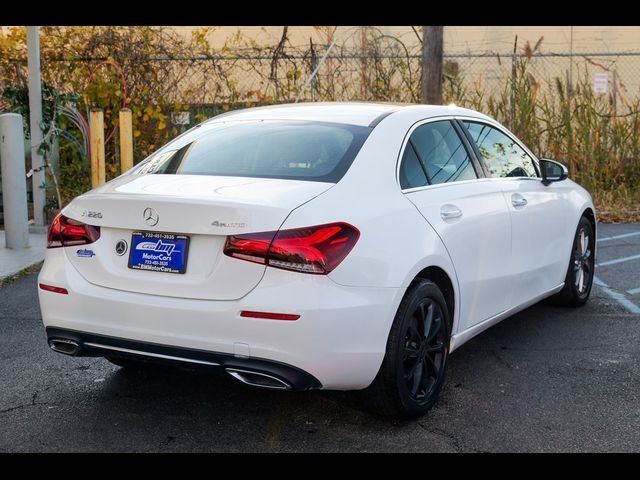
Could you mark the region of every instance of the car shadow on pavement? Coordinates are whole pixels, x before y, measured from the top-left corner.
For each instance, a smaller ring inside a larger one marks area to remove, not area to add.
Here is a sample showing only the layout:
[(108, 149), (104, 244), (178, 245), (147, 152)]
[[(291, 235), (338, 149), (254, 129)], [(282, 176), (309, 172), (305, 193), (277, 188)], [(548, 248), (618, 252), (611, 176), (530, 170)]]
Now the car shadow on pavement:
[[(636, 317), (624, 316), (617, 305), (599, 300), (579, 309), (564, 309), (541, 303), (501, 322), (468, 342), (452, 355), (443, 391), (433, 410), (417, 421), (403, 421), (368, 413), (358, 392), (315, 391), (311, 392), (284, 392), (259, 389), (243, 385), (222, 372), (150, 365), (138, 370), (123, 370), (102, 359), (59, 358), (58, 371), (68, 379), (55, 384), (48, 394), (52, 403), (43, 409), (38, 437), (47, 443), (41, 449), (59, 451), (204, 452), (359, 451), (587, 451), (616, 447), (605, 443), (620, 434), (633, 445), (638, 434), (628, 424), (628, 412), (636, 398), (637, 381), (619, 382), (618, 378), (634, 378), (634, 350), (640, 341)], [(607, 335), (615, 337), (618, 343), (609, 347)], [(593, 425), (592, 418), (603, 418), (603, 424)], [(612, 410), (604, 406), (613, 402), (619, 406)], [(56, 438), (64, 438), (64, 444), (56, 443)], [(600, 397), (605, 403), (592, 401)]]

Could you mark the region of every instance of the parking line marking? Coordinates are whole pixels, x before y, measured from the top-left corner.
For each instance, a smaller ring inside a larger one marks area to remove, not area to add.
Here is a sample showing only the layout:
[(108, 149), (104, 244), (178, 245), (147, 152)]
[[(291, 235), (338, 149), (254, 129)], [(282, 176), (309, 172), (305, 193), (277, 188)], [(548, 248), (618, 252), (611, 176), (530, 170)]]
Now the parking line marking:
[(603, 291), (606, 294), (610, 297), (615, 300), (624, 307), (631, 313), (636, 314), (640, 314), (640, 307), (639, 307), (625, 297), (623, 294), (612, 289), (605, 283), (596, 276), (594, 276), (593, 280), (595, 284), (599, 286)]
[(639, 259), (640, 259), (640, 254), (639, 254), (612, 260), (603, 262), (596, 264), (597, 267), (599, 267), (616, 264), (634, 260)]
[(627, 293), (631, 294), (632, 295), (639, 293), (640, 293), (640, 286), (639, 288), (635, 288), (628, 290), (627, 289)]
[(607, 241), (635, 236), (640, 235), (640, 232), (633, 232), (631, 233), (623, 234), (610, 237), (601, 238), (597, 239), (597, 242), (602, 242)]

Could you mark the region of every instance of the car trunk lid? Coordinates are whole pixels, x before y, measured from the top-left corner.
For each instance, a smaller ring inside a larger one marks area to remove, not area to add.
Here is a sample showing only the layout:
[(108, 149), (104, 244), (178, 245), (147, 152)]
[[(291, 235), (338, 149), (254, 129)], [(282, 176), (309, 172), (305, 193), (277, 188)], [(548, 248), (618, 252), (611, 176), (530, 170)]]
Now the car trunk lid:
[[(320, 182), (257, 178), (190, 175), (125, 175), (74, 200), (62, 213), (66, 216), (101, 228), (101, 236), (95, 243), (85, 246), (64, 248), (68, 260), (86, 280), (93, 284), (120, 290), (173, 297), (214, 300), (231, 300), (240, 298), (252, 290), (262, 277), (266, 266), (230, 258), (222, 253), (227, 235), (277, 230), (292, 210), (330, 188), (333, 184)], [(184, 242), (177, 244), (187, 249), (183, 273), (171, 273), (130, 268), (131, 261), (140, 261), (141, 255), (151, 258), (165, 258), (170, 240), (175, 235), (188, 238), (188, 246)], [(133, 233), (146, 236), (138, 240), (135, 257), (131, 257)], [(140, 248), (146, 248), (148, 252), (139, 252)]]

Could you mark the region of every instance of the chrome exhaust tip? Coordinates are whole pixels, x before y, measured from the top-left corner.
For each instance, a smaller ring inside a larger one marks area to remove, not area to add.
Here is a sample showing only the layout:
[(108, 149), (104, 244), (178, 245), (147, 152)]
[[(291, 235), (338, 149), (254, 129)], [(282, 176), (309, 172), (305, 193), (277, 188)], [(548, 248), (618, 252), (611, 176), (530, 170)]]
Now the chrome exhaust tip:
[(56, 338), (56, 339), (49, 339), (49, 345), (52, 350), (58, 353), (74, 356), (80, 351), (80, 346), (77, 342), (73, 340)]
[(281, 390), (291, 390), (292, 386), (288, 383), (280, 379), (270, 375), (258, 372), (233, 368), (225, 368), (226, 372), (237, 380), (245, 384), (256, 387)]

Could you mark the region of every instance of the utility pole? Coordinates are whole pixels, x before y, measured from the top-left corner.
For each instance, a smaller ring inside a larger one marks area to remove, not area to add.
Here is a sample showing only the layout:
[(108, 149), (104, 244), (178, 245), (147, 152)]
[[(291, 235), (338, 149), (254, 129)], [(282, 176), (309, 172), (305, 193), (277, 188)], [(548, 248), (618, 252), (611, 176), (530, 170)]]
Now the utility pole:
[(443, 77), (442, 73), (443, 61), (443, 26), (423, 26), (422, 59), (422, 82), (421, 99), (422, 103), (433, 104), (442, 104), (442, 93)]
[(33, 172), (32, 181), (34, 224), (39, 227), (45, 225), (44, 209), (46, 198), (46, 192), (44, 188), (45, 178), (45, 163), (43, 157), (38, 151), (43, 140), (43, 134), (40, 126), (42, 122), (42, 103), (39, 26), (27, 26), (28, 69), (29, 111), (31, 150), (31, 161)]

